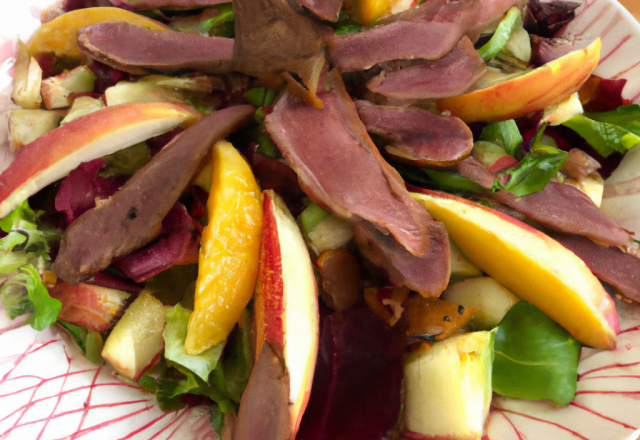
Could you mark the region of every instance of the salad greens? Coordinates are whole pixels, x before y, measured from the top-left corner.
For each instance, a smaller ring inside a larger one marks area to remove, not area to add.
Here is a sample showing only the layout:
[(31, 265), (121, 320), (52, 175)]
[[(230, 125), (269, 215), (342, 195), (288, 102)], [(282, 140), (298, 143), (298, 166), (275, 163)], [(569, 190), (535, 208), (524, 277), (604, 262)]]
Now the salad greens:
[(478, 49), (478, 53), (484, 61), (488, 61), (500, 53), (506, 46), (513, 31), (517, 29), (520, 25), (521, 19), (521, 10), (517, 7), (512, 7), (501, 21), (499, 24), (490, 40), (484, 45)]
[(577, 384), (577, 370), (581, 344), (563, 328), (536, 307), (524, 301), (520, 301), (509, 310), (498, 326), (494, 342), (494, 356), (492, 381), (493, 391), (504, 396), (527, 399), (550, 399), (557, 405), (561, 406), (569, 404), (575, 396)]
[(88, 361), (98, 365), (104, 364), (104, 360), (101, 354), (103, 346), (103, 341), (102, 336), (98, 333), (59, 319), (57, 323), (67, 330), (83, 352)]
[(569, 120), (564, 122), (563, 125), (573, 130), (586, 140), (602, 157), (607, 157), (615, 152), (624, 153), (636, 145), (640, 143), (640, 130), (637, 126), (640, 120), (638, 106), (634, 104), (631, 109), (625, 110), (621, 108), (612, 112), (602, 113), (592, 113), (576, 116)]
[(480, 135), (480, 139), (486, 141), (501, 145), (510, 156), (515, 157), (516, 151), (523, 143), (523, 139), (514, 119), (510, 120), (487, 124)]

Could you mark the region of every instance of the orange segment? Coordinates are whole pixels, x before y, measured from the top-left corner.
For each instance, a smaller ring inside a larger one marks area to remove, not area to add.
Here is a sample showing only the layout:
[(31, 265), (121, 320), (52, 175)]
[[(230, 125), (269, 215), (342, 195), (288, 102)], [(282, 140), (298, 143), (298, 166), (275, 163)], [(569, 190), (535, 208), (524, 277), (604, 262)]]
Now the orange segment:
[(230, 143), (223, 141), (214, 145), (212, 157), (212, 187), (207, 204), (208, 212), (208, 223), (203, 232), (199, 261), (199, 272), (196, 287), (194, 310), (190, 318), (184, 351), (191, 355), (196, 355), (226, 339), (254, 293), (258, 267), (262, 229), (262, 194), (250, 168), (243, 158)]
[(112, 7), (96, 7), (76, 10), (66, 13), (43, 25), (35, 32), (29, 43), (29, 51), (34, 55), (53, 53), (60, 58), (82, 59), (84, 57), (78, 49), (76, 37), (77, 31), (83, 27), (102, 22), (124, 22), (158, 31), (171, 30), (166, 26), (154, 20), (123, 9)]

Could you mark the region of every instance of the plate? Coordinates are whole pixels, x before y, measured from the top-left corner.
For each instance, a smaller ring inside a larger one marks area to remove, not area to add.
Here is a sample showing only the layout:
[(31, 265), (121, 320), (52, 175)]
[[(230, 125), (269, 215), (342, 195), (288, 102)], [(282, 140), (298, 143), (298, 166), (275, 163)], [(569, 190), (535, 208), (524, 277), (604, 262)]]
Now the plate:
[[(164, 413), (155, 405), (155, 398), (138, 387), (120, 382), (107, 366), (98, 367), (86, 361), (64, 332), (54, 328), (39, 332), (8, 319), (0, 308), (0, 440), (40, 439), (164, 439), (201, 440), (217, 438), (211, 427), (207, 407), (197, 407)], [(617, 301), (622, 332), (616, 350), (609, 352), (584, 349), (579, 367), (578, 394), (568, 407), (558, 408), (547, 402), (518, 400), (495, 397), (487, 424), (487, 433), (483, 440), (636, 440), (640, 435), (640, 307)], [(565, 31), (565, 36), (573, 41), (577, 48), (585, 46), (598, 37), (602, 38), (602, 58), (596, 73), (603, 78), (628, 79), (623, 97), (640, 104), (640, 25), (614, 0), (586, 0), (579, 10), (578, 16)], [(53, 0), (0, 0), (4, 7), (0, 19), (0, 157), (0, 172), (13, 160), (7, 146), (6, 111), (13, 106), (9, 98), (13, 50), (17, 36), (26, 41), (39, 25), (39, 12)]]

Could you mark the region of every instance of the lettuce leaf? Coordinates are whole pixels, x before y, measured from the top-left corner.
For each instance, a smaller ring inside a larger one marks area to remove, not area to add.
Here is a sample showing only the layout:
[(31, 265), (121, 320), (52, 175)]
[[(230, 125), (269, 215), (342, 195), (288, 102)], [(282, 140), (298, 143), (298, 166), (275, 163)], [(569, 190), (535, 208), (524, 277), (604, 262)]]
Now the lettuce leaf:
[(634, 104), (632, 105), (622, 106), (612, 111), (599, 113), (585, 113), (585, 116), (593, 120), (616, 125), (640, 137), (640, 105)]
[(163, 336), (165, 343), (165, 357), (166, 359), (187, 369), (194, 373), (201, 379), (206, 382), (209, 378), (210, 373), (215, 369), (221, 356), (224, 346), (224, 342), (210, 348), (198, 355), (189, 355), (185, 353), (184, 344), (186, 338), (188, 323), (191, 311), (179, 305), (166, 309), (166, 326), (163, 332)]
[(503, 122), (490, 123), (484, 128), (479, 139), (496, 144), (501, 145), (509, 156), (515, 157), (516, 149), (522, 145), (523, 139), (521, 134), (514, 120), (501, 121)]
[(102, 336), (98, 333), (70, 323), (60, 320), (58, 322), (72, 337), (78, 345), (85, 355), (86, 359), (95, 364), (100, 365), (104, 363), (104, 361), (101, 354), (103, 345)]
[[(586, 140), (604, 159), (614, 152), (618, 152), (623, 154), (635, 145), (640, 144), (640, 134), (635, 133), (635, 129), (630, 121), (627, 126), (634, 130), (632, 131), (622, 126), (607, 122), (602, 122), (592, 119), (594, 114), (590, 114), (588, 118), (586, 115), (578, 115), (569, 120), (564, 122), (563, 125), (573, 130)], [(616, 117), (611, 117), (610, 120), (616, 120)]]
[(519, 7), (513, 7), (508, 10), (506, 15), (498, 25), (492, 37), (487, 43), (477, 50), (478, 54), (484, 61), (488, 61), (500, 53), (508, 43), (512, 32), (520, 26), (521, 20), (521, 13)]

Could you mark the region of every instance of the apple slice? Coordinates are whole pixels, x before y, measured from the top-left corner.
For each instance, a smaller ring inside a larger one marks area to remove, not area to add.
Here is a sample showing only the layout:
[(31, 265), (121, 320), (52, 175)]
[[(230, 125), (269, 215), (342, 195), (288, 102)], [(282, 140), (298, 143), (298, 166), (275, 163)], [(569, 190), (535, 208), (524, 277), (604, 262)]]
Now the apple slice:
[(86, 66), (80, 66), (72, 70), (61, 74), (57, 76), (48, 78), (42, 81), (41, 89), (42, 101), (47, 109), (67, 108), (70, 104), (69, 98), (75, 93), (93, 92), (96, 78), (95, 74)]
[(282, 199), (270, 190), (265, 190), (264, 196), (263, 234), (255, 302), (255, 315), (257, 344), (256, 353), (261, 353), (265, 341), (273, 348), (278, 356), (282, 358), (289, 376), (290, 389), (289, 402), (291, 428), (294, 438), (309, 399), (316, 361), (319, 333), (318, 301), (317, 287), (311, 260), (302, 235), (295, 221)]
[(595, 276), (576, 255), (543, 233), (509, 216), (455, 196), (425, 190), (414, 195), (437, 221), (443, 222), (449, 233), (468, 258), (482, 270), (521, 298), (535, 305), (567, 330), (579, 341), (589, 346), (602, 349), (615, 349), (618, 324), (614, 303)]
[(526, 74), (494, 86), (453, 97), (440, 99), (436, 102), (438, 109), (442, 112), (446, 111), (466, 122), (474, 122), (478, 121), (493, 122), (517, 118), (561, 103), (566, 100), (581, 87), (599, 63), (601, 43), (598, 39), (584, 49), (572, 52), (564, 56)]
[(51, 111), (39, 109), (10, 109), (9, 114), (10, 150), (17, 151), (23, 146), (32, 142), (38, 138), (58, 127), (64, 115), (63, 111)]
[(65, 176), (82, 163), (104, 156), (169, 131), (179, 125), (184, 127), (192, 125), (202, 115), (190, 107), (167, 103), (137, 103), (127, 105), (105, 108), (78, 118), (52, 131), (20, 149), (15, 159), (0, 176), (0, 218), (5, 217), (24, 200), (46, 186)]
[(144, 290), (129, 307), (113, 329), (106, 341), (101, 356), (112, 365), (114, 369), (129, 379), (136, 380), (157, 361), (164, 348), (164, 340), (162, 335), (165, 325), (165, 312), (163, 304), (150, 293)]

